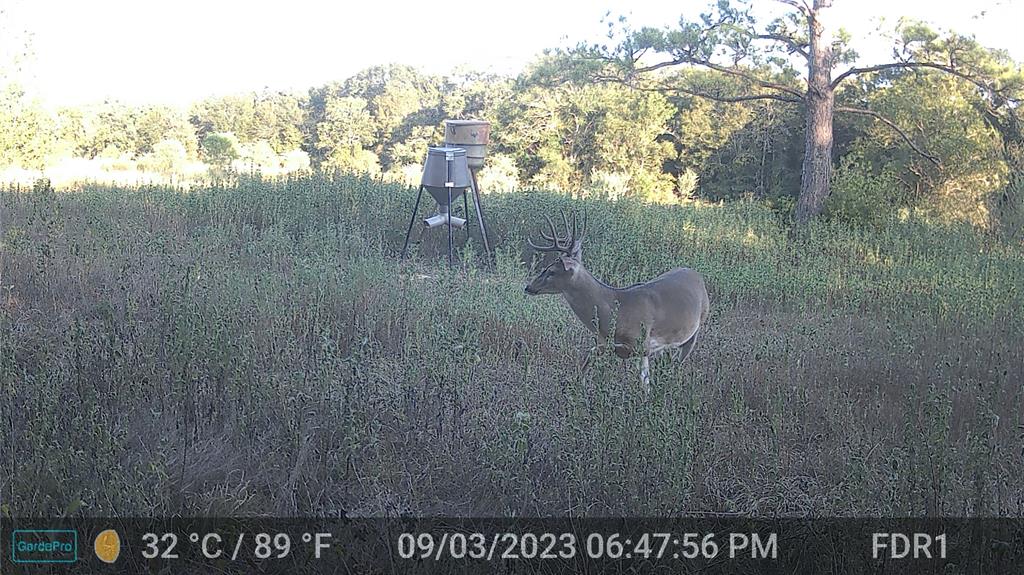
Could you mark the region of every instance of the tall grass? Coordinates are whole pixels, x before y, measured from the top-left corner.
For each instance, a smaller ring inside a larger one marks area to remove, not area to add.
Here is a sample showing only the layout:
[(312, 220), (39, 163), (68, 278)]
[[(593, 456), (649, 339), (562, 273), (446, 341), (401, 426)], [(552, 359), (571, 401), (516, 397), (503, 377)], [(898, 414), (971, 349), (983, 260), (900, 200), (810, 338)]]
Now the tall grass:
[[(909, 221), (866, 232), (824, 222), (795, 235), (757, 203), (665, 207), (587, 200), (538, 192), (486, 196), (484, 206), (498, 255), (488, 268), (476, 235), (467, 243), (459, 232), (460, 264), (448, 270), (442, 233), (427, 233), (405, 263), (398, 259), (415, 191), (366, 179), (312, 177), (274, 182), (247, 180), (231, 186), (183, 192), (161, 186), (127, 189), (92, 187), (72, 193), (4, 191), (0, 196), (0, 386), (4, 431), (0, 513), (7, 515), (203, 514), (360, 515), (648, 515), (721, 512), (761, 515), (1024, 515), (1024, 366), (1022, 304), (1024, 252), (971, 229)], [(586, 209), (591, 223), (583, 257), (589, 270), (612, 284), (631, 284), (683, 264), (705, 273), (711, 290), (713, 314), (695, 353), (682, 365), (663, 358), (653, 363), (654, 392), (645, 398), (634, 365), (605, 354), (584, 365), (591, 338), (559, 298), (526, 298), (522, 293), (531, 257), (522, 247), (542, 215), (561, 208)]]

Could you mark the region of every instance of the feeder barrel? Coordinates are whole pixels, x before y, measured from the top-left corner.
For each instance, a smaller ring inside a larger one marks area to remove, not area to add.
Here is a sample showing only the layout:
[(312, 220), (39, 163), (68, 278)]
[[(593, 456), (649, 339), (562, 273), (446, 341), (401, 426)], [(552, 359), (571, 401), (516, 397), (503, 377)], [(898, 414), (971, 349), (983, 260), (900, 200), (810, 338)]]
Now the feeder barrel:
[(470, 169), (477, 170), (483, 166), (486, 156), (486, 147), (489, 141), (489, 130), (490, 126), (488, 122), (479, 120), (445, 120), (445, 146), (456, 147), (465, 149), (468, 157), (468, 165)]

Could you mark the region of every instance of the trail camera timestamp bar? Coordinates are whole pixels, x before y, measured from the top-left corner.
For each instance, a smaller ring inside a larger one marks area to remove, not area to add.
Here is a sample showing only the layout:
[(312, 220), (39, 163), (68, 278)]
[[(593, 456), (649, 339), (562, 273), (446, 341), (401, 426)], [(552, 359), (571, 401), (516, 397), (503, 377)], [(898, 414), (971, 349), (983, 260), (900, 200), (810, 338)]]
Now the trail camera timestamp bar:
[(733, 559), (741, 556), (753, 559), (776, 559), (778, 555), (778, 533), (696, 533), (647, 532), (643, 533), (594, 532), (581, 534), (574, 532), (506, 532), (486, 533), (440, 532), (408, 532), (399, 534), (396, 543), (398, 556), (404, 559), (470, 559), (491, 561), (575, 559), (579, 557), (596, 560), (635, 559), (714, 559), (721, 556)]
[[(35, 563), (48, 562), (51, 573), (102, 572), (112, 574), (156, 573), (183, 574), (230, 566), (231, 572), (302, 573), (384, 573), (410, 571), (421, 573), (540, 571), (553, 573), (685, 571), (706, 573), (805, 572), (880, 573), (1019, 573), (1024, 565), (1024, 519), (767, 519), (685, 517), (673, 518), (89, 518), (0, 518), (0, 574), (37, 573)], [(100, 554), (103, 533), (118, 532), (119, 552)]]

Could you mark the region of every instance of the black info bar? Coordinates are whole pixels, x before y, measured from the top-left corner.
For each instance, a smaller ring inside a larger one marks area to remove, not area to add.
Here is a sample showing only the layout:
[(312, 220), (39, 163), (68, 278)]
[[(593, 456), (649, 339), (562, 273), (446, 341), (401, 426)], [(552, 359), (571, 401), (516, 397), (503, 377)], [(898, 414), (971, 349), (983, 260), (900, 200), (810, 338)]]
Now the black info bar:
[(700, 517), (696, 518), (215, 518), (96, 518), (78, 519), (22, 518), (0, 520), (2, 555), (0, 573), (484, 573), (926, 573), (1024, 573), (1024, 519), (895, 518), (887, 519), (757, 519)]

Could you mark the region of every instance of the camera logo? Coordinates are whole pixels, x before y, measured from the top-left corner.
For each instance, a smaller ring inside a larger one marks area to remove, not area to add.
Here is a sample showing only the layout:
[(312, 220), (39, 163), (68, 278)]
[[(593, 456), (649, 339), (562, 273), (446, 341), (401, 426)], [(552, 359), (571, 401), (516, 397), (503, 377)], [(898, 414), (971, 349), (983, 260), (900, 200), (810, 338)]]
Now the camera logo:
[(73, 530), (13, 530), (12, 535), (12, 545), (11, 549), (12, 561), (16, 563), (72, 563), (78, 560), (77, 545), (77, 532)]

